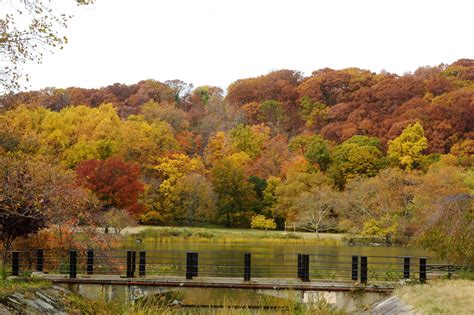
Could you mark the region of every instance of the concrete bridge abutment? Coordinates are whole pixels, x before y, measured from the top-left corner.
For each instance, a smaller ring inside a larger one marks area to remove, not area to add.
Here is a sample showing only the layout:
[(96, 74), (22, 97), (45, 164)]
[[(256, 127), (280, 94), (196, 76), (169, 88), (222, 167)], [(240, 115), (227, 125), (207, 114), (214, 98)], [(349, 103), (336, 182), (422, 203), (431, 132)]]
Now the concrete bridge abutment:
[[(332, 288), (312, 290), (285, 289), (279, 288), (268, 288), (264, 289), (250, 288), (246, 290), (252, 290), (257, 294), (265, 295), (288, 300), (298, 303), (306, 304), (321, 303), (328, 304), (338, 309), (350, 312), (363, 308), (388, 297), (391, 293), (387, 291), (376, 292), (360, 288), (356, 288), (349, 290), (332, 290)], [(62, 283), (55, 283), (88, 299), (97, 300), (102, 300), (106, 302), (121, 301), (133, 302), (139, 299), (151, 296), (158, 295), (180, 290), (193, 289), (178, 285), (174, 286), (145, 285), (121, 283), (117, 284), (104, 283), (100, 284), (96, 283)]]

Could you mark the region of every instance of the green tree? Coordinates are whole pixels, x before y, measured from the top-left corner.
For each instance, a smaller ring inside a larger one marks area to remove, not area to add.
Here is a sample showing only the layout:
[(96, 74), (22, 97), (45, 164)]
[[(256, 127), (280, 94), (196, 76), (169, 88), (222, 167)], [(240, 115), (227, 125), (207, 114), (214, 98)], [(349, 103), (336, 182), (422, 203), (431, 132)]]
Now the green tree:
[(267, 184), (265, 189), (263, 192), (263, 208), (262, 213), (268, 217), (273, 217), (279, 229), (284, 227), (285, 218), (276, 214), (275, 208), (277, 204), (277, 199), (276, 192), (277, 188), (281, 183), (281, 179), (278, 177), (270, 176), (267, 180)]
[(310, 135), (298, 135), (291, 139), (289, 146), (290, 151), (295, 152), (303, 156), (305, 155), (309, 144), (311, 142), (312, 136)]
[(259, 109), (260, 114), (264, 117), (264, 121), (271, 123), (277, 127), (279, 127), (279, 125), (284, 116), (283, 106), (281, 102), (274, 100), (267, 100), (260, 104)]
[(354, 136), (334, 148), (332, 152), (332, 163), (328, 173), (334, 180), (337, 187), (341, 189), (345, 187), (347, 181), (359, 177), (373, 177), (386, 165), (386, 161), (380, 149), (379, 150), (380, 144), (378, 139), (365, 136)]
[(331, 159), (329, 147), (328, 142), (318, 135), (316, 135), (311, 137), (304, 155), (309, 162), (313, 164), (318, 164), (321, 170), (326, 170), (329, 166)]
[(257, 176), (253, 175), (249, 176), (248, 181), (253, 185), (255, 193), (257, 198), (256, 201), (257, 201), (253, 210), (260, 214), (263, 209), (264, 205), (263, 204), (264, 191), (267, 185), (267, 184), (266, 180)]
[(416, 122), (416, 123), (408, 125), (398, 137), (388, 142), (388, 157), (395, 163), (404, 169), (410, 170), (418, 168), (422, 165), (423, 155), (423, 151), (428, 147), (428, 143), (427, 139), (424, 135), (424, 130), (420, 122)]
[(276, 203), (276, 198), (275, 193), (276, 189), (281, 183), (281, 179), (277, 177), (272, 176), (268, 178), (266, 182), (266, 186), (263, 192), (263, 201), (265, 209), (272, 209)]
[(244, 225), (249, 223), (257, 198), (255, 193), (254, 186), (246, 180), (241, 165), (228, 158), (225, 158), (216, 162), (211, 170), (211, 177), (214, 188), (217, 195), (217, 205), (219, 216), (219, 221), (223, 222), (228, 227), (238, 225)]
[(248, 154), (252, 158), (258, 155), (261, 151), (263, 147), (264, 142), (267, 140), (268, 136), (263, 133), (254, 131), (251, 126), (240, 124), (230, 132), (230, 142), (232, 146), (236, 149), (244, 152)]
[(327, 121), (329, 114), (329, 108), (324, 104), (320, 102), (312, 102), (308, 96), (304, 96), (301, 100), (300, 104), (301, 106), (300, 113), (302, 117), (305, 121), (308, 128), (313, 128), (320, 129)]

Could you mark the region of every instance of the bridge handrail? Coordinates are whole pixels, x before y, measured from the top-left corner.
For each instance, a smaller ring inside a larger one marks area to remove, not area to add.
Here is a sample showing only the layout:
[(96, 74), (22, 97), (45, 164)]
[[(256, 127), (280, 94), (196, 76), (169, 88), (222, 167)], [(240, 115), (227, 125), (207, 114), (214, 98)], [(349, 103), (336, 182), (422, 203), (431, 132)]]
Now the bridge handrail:
[[(36, 271), (63, 274), (68, 274), (73, 278), (80, 274), (117, 274), (132, 278), (136, 276), (161, 276), (170, 275), (174, 276), (185, 275), (188, 280), (201, 274), (208, 274), (222, 276), (243, 274), (246, 281), (253, 277), (272, 277), (286, 275), (298, 277), (303, 282), (313, 279), (334, 279), (339, 278), (367, 283), (369, 277), (373, 281), (381, 279), (388, 281), (395, 281), (417, 278), (421, 281), (426, 281), (427, 273), (444, 268), (451, 272), (453, 268), (442, 265), (431, 265), (427, 264), (428, 257), (374, 255), (370, 256), (356, 255), (345, 255), (314, 253), (286, 253), (278, 254), (259, 252), (251, 252), (247, 253), (227, 251), (212, 252), (208, 251), (191, 252), (180, 250), (146, 250), (136, 251), (124, 249), (82, 249), (65, 250), (21, 250), (9, 252), (9, 259), (11, 267), (11, 274), (30, 273)], [(462, 270), (459, 266), (453, 270)]]

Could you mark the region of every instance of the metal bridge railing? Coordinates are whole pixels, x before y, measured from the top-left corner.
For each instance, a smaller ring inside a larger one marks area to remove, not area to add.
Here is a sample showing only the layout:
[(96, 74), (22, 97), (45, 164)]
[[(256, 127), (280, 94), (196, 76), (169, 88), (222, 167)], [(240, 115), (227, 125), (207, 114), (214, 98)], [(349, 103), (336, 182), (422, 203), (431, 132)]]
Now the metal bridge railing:
[(37, 271), (52, 274), (64, 274), (74, 279), (79, 275), (117, 275), (129, 278), (137, 277), (184, 276), (189, 280), (195, 277), (212, 277), (241, 278), (245, 281), (249, 281), (253, 278), (272, 278), (282, 279), (297, 278), (304, 282), (312, 280), (343, 281), (356, 281), (364, 284), (380, 282), (392, 282), (404, 279), (410, 279), (425, 282), (429, 273), (436, 270), (435, 265), (429, 266), (425, 257), (381, 256), (363, 256), (312, 254), (279, 254), (228, 252), (194, 252), (155, 250), (142, 251), (122, 250), (81, 250), (59, 251), (38, 249), (33, 251), (15, 251), (10, 253), (11, 275), (17, 276)]

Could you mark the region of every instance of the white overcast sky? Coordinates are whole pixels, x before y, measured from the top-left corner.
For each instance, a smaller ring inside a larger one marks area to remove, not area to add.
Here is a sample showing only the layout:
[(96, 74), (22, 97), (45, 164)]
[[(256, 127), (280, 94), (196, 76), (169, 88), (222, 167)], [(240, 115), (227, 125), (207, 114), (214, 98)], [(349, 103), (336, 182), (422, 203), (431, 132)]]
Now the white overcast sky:
[(180, 79), (198, 86), (208, 84), (224, 88), (237, 79), (260, 75), (276, 69), (295, 69), (309, 75), (314, 70), (326, 67), (337, 69), (354, 66), (378, 72), (383, 69), (400, 74), (414, 70), (420, 66), (452, 62), (460, 58), (474, 58), (474, 0), (425, 1), (421, 0), (328, 0), (324, 1), (312, 0), (252, 0), (96, 0), (95, 5), (76, 9), (74, 18), (65, 32), (70, 41), (64, 50), (46, 56), (42, 65), (29, 65), (24, 68), (31, 74), (31, 88), (79, 86), (88, 88), (105, 86), (116, 82), (130, 84), (145, 79), (165, 80)]

